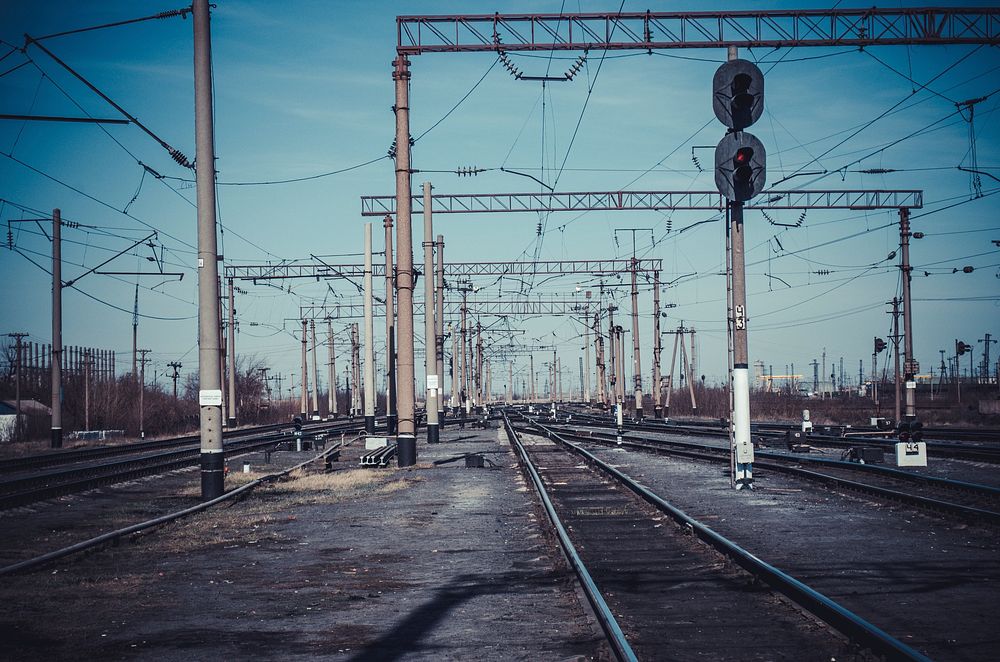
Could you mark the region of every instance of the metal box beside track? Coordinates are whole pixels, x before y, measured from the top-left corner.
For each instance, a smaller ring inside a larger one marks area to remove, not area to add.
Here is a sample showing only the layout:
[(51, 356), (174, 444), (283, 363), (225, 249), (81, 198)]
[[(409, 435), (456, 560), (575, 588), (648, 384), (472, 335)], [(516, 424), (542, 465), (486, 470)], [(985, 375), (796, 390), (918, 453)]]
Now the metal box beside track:
[(896, 462), (897, 466), (927, 466), (926, 442), (902, 442), (895, 444), (896, 454)]

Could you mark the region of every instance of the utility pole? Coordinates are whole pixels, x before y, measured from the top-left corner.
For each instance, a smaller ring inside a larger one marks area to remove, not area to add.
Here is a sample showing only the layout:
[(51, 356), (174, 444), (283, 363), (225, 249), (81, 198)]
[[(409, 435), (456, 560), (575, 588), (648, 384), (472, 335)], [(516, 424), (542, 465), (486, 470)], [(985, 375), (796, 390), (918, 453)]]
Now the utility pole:
[(51, 448), (57, 449), (62, 447), (61, 399), (62, 393), (61, 387), (63, 350), (62, 343), (62, 291), (61, 268), (61, 209), (53, 209), (52, 239), (52, 331), (51, 362)]
[[(226, 330), (226, 322), (224, 318), (224, 308), (220, 299), (218, 310), (219, 312), (217, 331), (218, 335), (219, 357), (219, 384), (223, 394), (221, 415), (223, 423), (223, 427), (227, 425), (229, 400), (226, 388), (227, 377), (226, 376), (227, 353)], [(217, 291), (222, 292), (222, 283), (220, 277)]]
[(635, 406), (635, 415), (638, 420), (643, 419), (643, 395), (640, 356), (639, 322), (638, 309), (637, 262), (634, 254), (631, 261), (631, 303), (632, 309), (631, 314), (633, 342), (633, 375)]
[(338, 415), (337, 382), (337, 378), (335, 364), (335, 354), (334, 337), (331, 318), (327, 318), (328, 346), (329, 359), (328, 364), (329, 393), (328, 398), (328, 406), (331, 417), (335, 419)]
[(227, 364), (228, 371), (227, 426), (233, 429), (237, 423), (236, 373), (235, 328), (234, 284), (232, 277), (228, 281), (228, 338), (227, 342), (228, 358)]
[(604, 350), (603, 336), (600, 327), (600, 305), (597, 310), (594, 314), (593, 323), (593, 328), (595, 335), (595, 349), (597, 369), (598, 389), (598, 400), (602, 408), (608, 406), (608, 399), (605, 391), (607, 380)]
[(354, 385), (352, 391), (352, 417), (362, 414), (361, 400), (362, 396), (360, 354), (359, 328), (357, 323), (352, 323), (351, 331), (352, 345), (352, 377)]
[(529, 364), (530, 392), (531, 403), (535, 403), (536, 399), (536, 392), (535, 375), (533, 357), (533, 351), (529, 355)]
[(396, 134), (396, 166), (397, 284), (399, 317), (398, 322), (399, 355), (397, 370), (398, 421), (397, 450), (398, 467), (413, 466), (416, 462), (414, 367), (413, 289), (413, 265), (411, 219), (411, 185), (409, 107), (408, 93), (410, 74), (407, 55), (398, 53), (394, 63)]
[(913, 421), (916, 417), (916, 374), (920, 368), (914, 357), (912, 320), (911, 293), (912, 268), (909, 261), (909, 242), (911, 235), (909, 223), (909, 208), (900, 208), (899, 213), (901, 256), (903, 320), (904, 324), (904, 345), (905, 357), (904, 368), (906, 412), (906, 420)]
[(483, 355), (482, 332), (482, 327), (477, 318), (476, 364), (475, 388), (477, 412), (481, 412), (484, 400), (483, 393)]
[[(901, 421), (901, 390), (900, 375), (901, 377), (900, 364), (899, 347), (900, 343), (899, 326), (899, 299), (895, 296), (892, 301), (894, 356), (895, 407), (895, 420), (897, 423)], [(904, 273), (904, 281), (906, 276)]]
[(453, 349), (452, 354), (451, 379), (451, 404), (454, 416), (459, 417), (460, 399), (459, 383), (460, 373), (458, 344), (459, 340), (459, 336), (452, 328), (451, 322), (449, 325), (451, 332)]
[(134, 297), (133, 319), (132, 326), (132, 379), (136, 378), (138, 374), (137, 359), (137, 330), (139, 317), (138, 316), (138, 304), (139, 286), (137, 282), (135, 286)]
[(466, 350), (468, 329), (467, 328), (467, 296), (470, 286), (464, 282), (460, 287), (462, 294), (462, 301), (460, 323), (461, 347), (461, 376), (460, 381), (461, 385), (460, 392), (460, 396), (462, 401), (461, 406), (468, 413), (469, 384), (468, 373), (468, 363)]
[(301, 356), (301, 383), (300, 406), (301, 419), (304, 423), (308, 418), (308, 398), (309, 390), (308, 367), (307, 355), (308, 337), (308, 325), (306, 319), (302, 319)]
[(614, 322), (614, 312), (618, 308), (612, 304), (607, 307), (608, 315), (608, 347), (609, 345), (608, 357), (610, 365), (609, 387), (610, 395), (610, 403), (613, 407), (619, 405), (620, 401), (618, 395), (618, 370), (617, 366), (618, 362), (618, 345)]
[(90, 431), (90, 383), (92, 359), (90, 349), (86, 349), (84, 357), (84, 391), (85, 431)]
[(662, 341), (660, 326), (660, 294), (659, 271), (654, 271), (653, 325), (654, 342), (653, 355), (653, 369), (651, 389), (653, 398), (654, 418), (658, 419), (662, 418), (662, 405), (661, 363)]
[(436, 242), (438, 253), (436, 267), (436, 298), (435, 319), (436, 335), (435, 342), (436, 364), (436, 371), (439, 380), (438, 403), (438, 421), (440, 429), (444, 429), (445, 424), (444, 385), (444, 267), (444, 237), (439, 234)]
[(427, 443), (435, 443), (439, 442), (439, 417), (438, 394), (441, 387), (438, 370), (437, 351), (438, 345), (435, 318), (435, 285), (433, 252), (435, 243), (433, 232), (431, 189), (431, 182), (423, 182), (423, 241), (424, 257), (425, 365), (426, 388), (425, 395), (425, 405), (427, 428)]
[(592, 403), (591, 392), (590, 368), (591, 364), (590, 354), (589, 321), (589, 314), (585, 313), (582, 322), (584, 330), (584, 343), (583, 347), (584, 351), (583, 363), (581, 365), (581, 371), (583, 382), (583, 402), (588, 405)]
[(997, 340), (992, 338), (990, 333), (986, 333), (984, 338), (977, 341), (984, 344), (982, 369), (981, 371), (984, 382), (988, 385), (990, 382), (990, 344), (998, 342)]
[(813, 386), (812, 390), (814, 394), (819, 393), (819, 373), (818, 369), (819, 365), (818, 361), (815, 358), (811, 364), (810, 364), (813, 368)]
[(177, 398), (177, 382), (179, 375), (179, 370), (183, 365), (179, 362), (169, 362), (167, 366), (173, 368), (173, 373), (171, 377), (173, 382), (173, 398), (176, 402)]
[(220, 361), (219, 352), (219, 296), (215, 185), (215, 169), (209, 0), (193, 0), (193, 15), (195, 88), (196, 168), (198, 235), (199, 325), (199, 387), (202, 499), (206, 501), (221, 496), (224, 490), (224, 456), (222, 440)]
[(14, 438), (16, 440), (20, 440), (20, 432), (22, 415), (21, 402), (21, 389), (23, 358), (22, 339), (29, 334), (21, 332), (8, 333), (8, 336), (15, 339), (15, 355), (16, 365), (15, 382), (16, 412)]
[(395, 285), (393, 253), (393, 224), (391, 215), (386, 215), (383, 222), (385, 233), (385, 252), (386, 266), (385, 270), (386, 286), (385, 290), (386, 312), (386, 400), (387, 435), (396, 435), (397, 429), (396, 358), (395, 331)]
[(152, 350), (144, 349), (137, 350), (140, 354), (139, 381), (139, 433), (140, 439), (145, 439), (144, 422), (144, 391), (145, 383), (144, 376), (147, 360), (146, 355)]
[(364, 300), (364, 341), (365, 345), (364, 366), (364, 402), (365, 428), (366, 434), (375, 434), (375, 369), (374, 346), (373, 295), (372, 254), (372, 223), (366, 223), (364, 227), (364, 271), (363, 278)]
[[(312, 367), (313, 381), (311, 386), (312, 404), (312, 415), (314, 419), (318, 419), (319, 415), (319, 388), (318, 365), (318, 345), (316, 336), (315, 319), (310, 319), (310, 331), (312, 350)], [(231, 405), (230, 410), (235, 409)]]

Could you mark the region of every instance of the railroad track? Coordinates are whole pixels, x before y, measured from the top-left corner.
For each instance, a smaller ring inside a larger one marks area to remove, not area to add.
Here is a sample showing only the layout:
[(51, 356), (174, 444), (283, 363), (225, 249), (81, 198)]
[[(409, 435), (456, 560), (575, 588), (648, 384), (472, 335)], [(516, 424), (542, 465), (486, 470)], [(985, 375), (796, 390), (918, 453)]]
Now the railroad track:
[[(0, 482), (0, 510), (16, 507), (58, 496), (76, 493), (104, 486), (197, 465), (200, 461), (200, 447), (189, 444), (183, 448), (149, 452), (124, 458), (51, 469), (22, 476), (9, 477)], [(225, 447), (227, 456), (271, 448), (292, 438), (282, 430), (274, 432), (250, 435), (242, 438), (227, 440)], [(347, 428), (342, 425), (324, 427), (344, 432)], [(314, 426), (310, 433), (318, 433), (323, 426)], [(353, 423), (355, 430), (359, 424)]]
[[(908, 504), (951, 517), (959, 517), (967, 521), (1000, 524), (1000, 489), (990, 486), (946, 479), (874, 465), (798, 455), (792, 455), (756, 450), (754, 468), (756, 473), (762, 469), (790, 474), (810, 481), (822, 483), (840, 489), (855, 491)], [(648, 452), (676, 455), (713, 462), (728, 463), (730, 456), (729, 448), (672, 440), (635, 437), (627, 432), (622, 439), (622, 446)], [(617, 435), (560, 429), (560, 434), (569, 439), (608, 446), (617, 444)]]
[[(995, 464), (1000, 463), (1000, 447), (985, 442), (981, 439), (974, 439), (964, 443), (927, 441), (927, 453), (932, 456)], [(625, 421), (624, 430), (716, 438), (728, 438), (728, 431), (711, 425), (694, 425), (659, 422), (653, 423)], [(813, 432), (806, 437), (810, 443), (817, 446), (842, 449), (862, 445), (882, 448), (885, 452), (894, 452), (895, 439), (863, 436), (843, 437), (836, 434), (828, 434)], [(783, 439), (787, 431), (798, 429), (793, 426), (779, 426), (775, 424), (755, 424), (752, 428), (752, 436), (764, 439)], [(572, 412), (569, 420), (599, 427), (614, 428), (614, 423), (606, 417), (600, 417)]]
[[(63, 450), (34, 455), (8, 458), (0, 460), (0, 475), (43, 468), (135, 454), (182, 447), (200, 443), (200, 435), (185, 435), (170, 438), (87, 448)], [(292, 423), (277, 423), (240, 429), (223, 431), (223, 440), (233, 440), (251, 438), (274, 432), (293, 429)], [(360, 424), (356, 421), (346, 419), (338, 421), (327, 421), (320, 423), (307, 424), (302, 428), (305, 434), (333, 430), (342, 428), (347, 431), (357, 428)]]
[[(538, 425), (536, 433), (546, 435), (550, 441), (521, 439), (507, 418), (506, 432), (541, 500), (618, 659), (803, 659), (803, 650), (809, 659), (850, 658), (850, 646), (813, 622), (806, 620), (786, 603), (777, 602), (758, 580), (817, 617), (857, 645), (887, 659), (926, 660), (925, 656), (840, 605), (756, 557), (689, 516), (553, 430)], [(703, 624), (726, 621), (726, 635)], [(713, 549), (698, 545), (689, 532)], [(680, 526), (663, 526), (668, 518)]]

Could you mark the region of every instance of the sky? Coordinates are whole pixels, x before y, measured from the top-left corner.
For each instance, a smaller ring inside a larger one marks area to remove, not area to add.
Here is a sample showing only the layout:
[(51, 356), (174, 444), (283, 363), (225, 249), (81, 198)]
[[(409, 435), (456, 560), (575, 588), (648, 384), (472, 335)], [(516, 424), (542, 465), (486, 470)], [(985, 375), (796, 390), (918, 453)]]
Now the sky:
[[(768, 148), (768, 184), (795, 173), (782, 189), (920, 189), (925, 208), (912, 211), (912, 229), (925, 235), (911, 243), (914, 349), (924, 375), (962, 339), (980, 360), (986, 334), (999, 338), (1000, 221), (997, 47), (956, 46), (754, 49), (739, 54), (758, 63), (766, 77), (765, 113), (751, 130)], [(212, 23), (220, 249), (229, 265), (318, 258), (330, 263), (360, 264), (364, 222), (375, 220), (375, 251), (383, 251), (381, 220), (361, 217), (360, 196), (394, 194), (394, 164), (386, 155), (394, 138), (392, 62), (396, 54), (396, 14), (617, 11), (619, 2), (274, 2), (217, 0)], [(556, 191), (713, 190), (713, 147), (726, 132), (711, 111), (711, 76), (727, 56), (721, 49), (509, 54), (510, 61), (527, 75), (562, 74), (586, 55), (573, 81), (545, 83), (514, 79), (492, 53), (432, 53), (412, 56), (410, 90), (413, 190), (430, 180), (436, 193), (498, 193)], [(135, 126), (0, 120), (0, 224), (10, 229), (0, 254), (1, 333), (26, 332), (36, 343), (51, 341), (50, 250), (46, 226), (19, 220), (48, 217), (54, 207), (78, 227), (64, 228), (63, 279), (76, 278), (121, 251), (103, 270), (145, 274), (87, 275), (63, 294), (64, 344), (116, 350), (120, 371), (130, 362), (133, 304), (138, 283), (139, 347), (151, 349), (149, 374), (162, 381), (169, 362), (180, 361), (183, 374), (197, 368), (194, 173), (176, 164), (159, 144)], [(811, 361), (826, 359), (827, 373), (843, 358), (845, 377), (856, 382), (860, 361), (870, 374), (873, 337), (892, 333), (888, 302), (901, 294), (896, 211), (810, 211), (803, 217), (792, 211), (746, 212), (749, 354), (779, 375), (790, 369), (812, 381)], [(461, 262), (630, 258), (635, 256), (662, 260), (663, 331), (683, 325), (697, 329), (698, 372), (711, 384), (724, 380), (727, 362), (724, 223), (710, 211), (436, 215), (434, 232), (444, 234), (447, 260)], [(176, 17), (51, 38), (44, 45), (168, 144), (194, 159), (192, 20)], [(0, 2), (0, 113), (120, 118), (118, 112), (34, 45), (21, 52), (25, 38), (141, 17), (174, 7), (150, 2)], [(264, 361), (286, 378), (299, 371), (299, 305), (360, 301), (353, 282), (237, 283), (238, 353)], [(569, 317), (481, 318), (490, 345), (514, 342), (557, 346), (566, 384), (578, 385), (582, 325)], [(830, 3), (637, 3), (625, 0), (623, 11), (830, 8)], [(598, 278), (535, 278), (529, 295), (571, 299), (602, 290)], [(648, 390), (652, 360), (652, 284), (642, 283), (639, 306), (644, 382)], [(484, 298), (515, 297), (524, 284), (494, 277), (475, 282)], [(605, 297), (630, 313), (628, 290), (605, 278)], [(414, 216), (415, 261), (422, 262), (420, 217)], [(667, 370), (673, 336), (665, 336), (662, 366)], [(504, 370), (494, 366), (494, 386), (502, 393)], [(552, 353), (539, 352), (535, 364), (541, 374)], [(959, 166), (981, 170), (978, 187)], [(347, 321), (334, 322), (343, 348)], [(528, 360), (518, 359), (517, 389)], [(972, 114), (960, 102), (980, 98)], [(465, 168), (485, 169), (475, 176), (457, 174)]]

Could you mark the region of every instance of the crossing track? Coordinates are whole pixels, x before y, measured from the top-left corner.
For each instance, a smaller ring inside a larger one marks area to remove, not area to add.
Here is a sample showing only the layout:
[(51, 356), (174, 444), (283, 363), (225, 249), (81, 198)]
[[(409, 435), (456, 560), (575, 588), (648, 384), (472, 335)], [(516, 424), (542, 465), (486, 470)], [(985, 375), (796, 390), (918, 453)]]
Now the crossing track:
[[(799, 455), (790, 455), (756, 450), (754, 466), (755, 473), (762, 469), (790, 474), (837, 488), (860, 492), (908, 504), (950, 517), (958, 517), (974, 523), (1000, 524), (1000, 488), (918, 474), (881, 466)], [(647, 452), (667, 454), (714, 462), (729, 463), (730, 451), (725, 447), (673, 440), (638, 436), (633, 433), (625, 433), (622, 437), (621, 447)], [(588, 431), (582, 432), (558, 426), (559, 434), (564, 438), (580, 442), (610, 446), (617, 445), (617, 435)]]
[(282, 479), (297, 470), (339, 451), (346, 442), (339, 441), (317, 455), (282, 471), (266, 475), (223, 494), (216, 498), (179, 511), (161, 515), (153, 519), (131, 525), (124, 528), (104, 533), (98, 536), (0, 568), (0, 577), (28, 571), (64, 558), (108, 544), (117, 544), (123, 539), (202, 511), (221, 503), (234, 499), (262, 484)]
[[(140, 453), (125, 458), (108, 461), (82, 462), (78, 460), (70, 465), (21, 475), (9, 475), (0, 482), (0, 510), (19, 506), (58, 496), (80, 492), (103, 486), (167, 472), (181, 468), (197, 465), (200, 461), (200, 447), (186, 438), (178, 449)], [(226, 441), (225, 448), (228, 455), (267, 449), (292, 438), (284, 425), (271, 432), (246, 434)], [(310, 426), (306, 435), (313, 435), (323, 432), (356, 432), (364, 425), (356, 421), (342, 421)]]
[[(200, 442), (200, 435), (186, 435), (179, 437), (76, 449), (60, 450), (35, 455), (7, 458), (0, 460), (0, 474), (6, 474), (37, 469), (46, 467), (92, 461), (107, 458), (189, 446)], [(278, 423), (224, 431), (223, 436), (224, 440), (235, 440), (251, 438), (293, 429), (292, 423)], [(321, 431), (351, 431), (357, 429), (360, 423), (345, 418), (344, 420), (303, 425), (303, 431), (306, 435)]]
[[(938, 457), (1000, 464), (1000, 436), (993, 436), (988, 430), (985, 435), (971, 434), (962, 437), (957, 431), (953, 431), (953, 441), (926, 441), (928, 454)], [(846, 428), (835, 426), (822, 426), (821, 430), (829, 429), (830, 433), (818, 431), (809, 434), (807, 438), (810, 444), (823, 447), (843, 449), (860, 445), (878, 447), (888, 452), (894, 452), (895, 439), (852, 433)], [(728, 438), (728, 431), (715, 423), (683, 423), (654, 419), (645, 421), (624, 421), (624, 430), (716, 438)], [(801, 429), (801, 425), (769, 423), (754, 423), (751, 429), (753, 437), (768, 440), (783, 440), (787, 432)], [(597, 416), (577, 411), (568, 411), (569, 417), (572, 422), (600, 427), (615, 428), (614, 422), (607, 416)], [(854, 435), (849, 437), (842, 436), (841, 432)]]
[[(801, 616), (761, 588), (758, 580), (831, 626), (856, 645), (891, 660), (922, 660), (926, 657), (840, 605), (751, 554), (694, 519), (553, 430), (537, 425), (537, 433), (551, 440), (543, 443), (522, 439), (505, 416), (506, 433), (543, 502), (569, 558), (619, 659), (636, 659), (629, 654), (649, 659), (803, 659), (803, 650), (812, 659), (849, 658), (840, 641), (810, 621), (794, 619)], [(726, 636), (703, 624), (726, 619)], [(719, 555), (749, 574), (741, 573), (720, 560)], [(696, 545), (688, 532), (708, 546)], [(668, 517), (679, 526), (663, 526)]]

